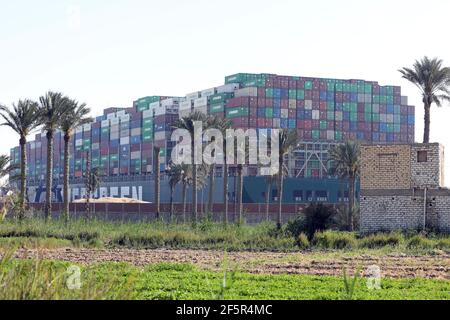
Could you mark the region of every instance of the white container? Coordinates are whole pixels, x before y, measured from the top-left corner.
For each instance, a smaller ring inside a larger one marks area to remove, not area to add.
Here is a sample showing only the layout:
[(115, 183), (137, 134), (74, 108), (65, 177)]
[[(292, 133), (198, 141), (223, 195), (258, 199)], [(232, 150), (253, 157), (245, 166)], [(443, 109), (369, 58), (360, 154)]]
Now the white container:
[(208, 89), (201, 91), (201, 97), (208, 97), (215, 94), (216, 92), (216, 88), (212, 88)]
[(111, 132), (110, 135), (110, 140), (115, 140), (119, 139), (119, 132)]
[(180, 111), (185, 110), (191, 110), (192, 106), (192, 103), (189, 99), (188, 101), (182, 102), (180, 103), (179, 108)]
[(408, 105), (408, 97), (404, 96), (402, 96), (401, 99), (401, 105), (406, 106)]
[(100, 144), (98, 143), (93, 143), (92, 146), (92, 150), (98, 150), (100, 148)]
[(180, 102), (181, 99), (179, 98), (169, 98), (171, 99), (166, 99), (161, 101), (161, 105), (166, 107), (170, 106), (174, 106), (174, 105), (178, 106)]
[(235, 97), (257, 97), (257, 87), (249, 87), (245, 88), (239, 89), (235, 91)]
[(109, 113), (111, 114), (107, 114), (106, 119), (109, 120), (114, 119), (116, 117), (115, 113)]
[(83, 132), (83, 128), (84, 127), (80, 126), (75, 129), (75, 133), (82, 133)]
[(120, 120), (122, 123), (127, 122), (131, 121), (130, 120), (130, 116), (131, 115), (128, 114), (120, 116)]
[(155, 140), (165, 140), (166, 138), (166, 132), (164, 131), (160, 131), (162, 132), (155, 132)]
[(127, 145), (131, 142), (130, 141), (129, 135), (128, 137), (124, 137), (120, 138), (120, 145)]
[(121, 110), (117, 112), (116, 113), (116, 117), (122, 117), (126, 115), (126, 111), (125, 110)]
[(200, 92), (193, 92), (195, 93), (188, 94), (186, 95), (186, 99), (192, 101), (197, 99), (200, 98)]
[(83, 140), (81, 139), (79, 139), (75, 141), (76, 148), (77, 147), (79, 147), (83, 145)]
[(102, 128), (109, 127), (110, 123), (110, 120), (104, 120), (101, 122), (101, 126)]
[(220, 86), (216, 88), (217, 94), (222, 93), (232, 93), (238, 89), (239, 89), (239, 84), (235, 83), (230, 83), (232, 84), (228, 84), (221, 86)]
[(328, 130), (327, 133), (327, 140), (335, 140), (335, 132), (332, 130)]
[(152, 118), (153, 116), (153, 110), (146, 110), (141, 114), (143, 114), (143, 118), (145, 119), (148, 118)]
[(140, 129), (142, 128), (135, 128), (131, 129), (131, 136), (137, 136), (141, 135), (142, 130)]
[(196, 99), (194, 102), (194, 108), (205, 107), (207, 107), (208, 101), (207, 97), (203, 97), (203, 98)]
[(87, 124), (83, 125), (83, 131), (86, 132), (91, 131), (91, 124)]
[(140, 158), (141, 154), (140, 151), (135, 151), (137, 152), (131, 152), (131, 156), (130, 154), (131, 160), (141, 159)]
[(318, 110), (313, 110), (312, 113), (312, 119), (315, 120), (319, 120), (320, 118), (320, 111)]
[(119, 125), (119, 118), (114, 118), (110, 120), (111, 126), (115, 125)]

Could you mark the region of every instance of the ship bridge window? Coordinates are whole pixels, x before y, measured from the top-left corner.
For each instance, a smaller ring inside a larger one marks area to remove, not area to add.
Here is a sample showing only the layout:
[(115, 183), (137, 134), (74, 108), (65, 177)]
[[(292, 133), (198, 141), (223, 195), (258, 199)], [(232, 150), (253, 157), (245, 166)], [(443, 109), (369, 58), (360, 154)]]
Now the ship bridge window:
[(294, 190), (293, 193), (293, 200), (296, 202), (303, 202), (303, 191), (301, 190)]
[(317, 201), (326, 202), (328, 201), (328, 195), (327, 191), (323, 190), (319, 190), (317, 191), (316, 192), (316, 199)]

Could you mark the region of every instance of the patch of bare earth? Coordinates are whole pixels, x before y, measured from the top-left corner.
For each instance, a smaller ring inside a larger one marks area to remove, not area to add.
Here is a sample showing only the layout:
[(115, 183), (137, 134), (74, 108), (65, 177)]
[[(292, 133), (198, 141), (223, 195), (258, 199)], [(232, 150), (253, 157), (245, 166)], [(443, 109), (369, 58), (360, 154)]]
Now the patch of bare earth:
[(344, 267), (351, 272), (359, 268), (364, 270), (373, 265), (380, 266), (383, 277), (398, 278), (411, 278), (416, 277), (442, 279), (450, 280), (450, 254), (419, 256), (414, 257), (401, 255), (371, 256), (370, 255), (321, 257), (313, 253), (283, 253), (261, 252), (236, 252), (226, 253), (218, 251), (186, 250), (143, 250), (121, 249), (55, 249), (39, 250), (21, 249), (15, 253), (15, 258), (27, 259), (39, 256), (47, 260), (62, 260), (87, 265), (105, 262), (126, 262), (141, 267), (151, 264), (164, 262), (171, 263), (190, 263), (209, 270), (221, 270), (225, 259), (230, 266), (236, 266), (238, 270), (256, 274), (297, 274), (329, 276), (341, 276)]

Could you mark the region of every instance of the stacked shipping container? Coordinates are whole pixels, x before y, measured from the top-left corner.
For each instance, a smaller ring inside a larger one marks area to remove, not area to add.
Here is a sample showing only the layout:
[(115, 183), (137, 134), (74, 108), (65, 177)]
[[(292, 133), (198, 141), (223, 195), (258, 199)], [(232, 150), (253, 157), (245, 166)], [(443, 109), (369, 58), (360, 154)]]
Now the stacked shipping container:
[[(104, 176), (129, 176), (153, 173), (153, 152), (155, 146), (160, 148), (161, 173), (166, 169), (174, 144), (170, 139), (174, 121), (195, 111), (231, 119), (234, 127), (245, 129), (287, 128), (297, 130), (299, 136), (306, 144), (290, 155), (289, 164), (292, 176), (321, 178), (327, 175), (327, 151), (331, 145), (349, 139), (355, 139), (378, 143), (410, 143), (414, 141), (414, 107), (409, 105), (406, 97), (401, 96), (401, 87), (391, 86), (381, 86), (375, 82), (359, 80), (345, 80), (282, 76), (267, 74), (240, 74), (225, 77), (225, 85), (189, 94), (182, 98), (157, 96), (144, 97), (135, 101), (132, 108), (125, 109), (115, 108), (106, 109), (103, 115), (96, 118), (94, 123), (76, 129), (71, 144), (70, 174), (72, 179), (81, 179), (86, 168), (86, 157), (90, 154), (92, 167), (98, 167)], [(31, 184), (43, 185), (47, 162), (45, 134), (37, 134), (34, 141), (27, 143), (28, 159), (28, 176)], [(61, 133), (55, 134), (54, 179), (61, 179), (63, 171), (63, 150), (64, 144)], [(11, 150), (11, 157), (14, 163), (20, 163), (20, 151), (18, 147)]]

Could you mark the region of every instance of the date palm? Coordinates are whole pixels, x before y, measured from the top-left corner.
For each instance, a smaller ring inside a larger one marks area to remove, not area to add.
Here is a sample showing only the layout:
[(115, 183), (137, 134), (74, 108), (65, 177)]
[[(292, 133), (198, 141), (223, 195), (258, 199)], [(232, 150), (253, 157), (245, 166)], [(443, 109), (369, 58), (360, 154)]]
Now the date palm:
[(154, 154), (154, 175), (155, 173), (154, 180), (155, 185), (154, 187), (156, 211), (156, 218), (159, 219), (160, 217), (160, 198), (161, 194), (160, 189), (161, 185), (160, 183), (161, 179), (160, 158), (161, 148), (155, 146), (153, 150)]
[(35, 129), (39, 126), (39, 123), (37, 115), (38, 106), (36, 102), (29, 100), (19, 100), (18, 104), (13, 104), (12, 108), (10, 109), (4, 106), (0, 106), (0, 115), (3, 120), (2, 126), (8, 126), (18, 134), (20, 138), (19, 141), (21, 153), (20, 172), (20, 209), (19, 218), (23, 218), (25, 213), (26, 193), (27, 155), (26, 150), (27, 136)]
[(279, 188), (278, 197), (278, 208), (277, 229), (281, 231), (282, 223), (282, 203), (283, 199), (284, 179), (284, 160), (285, 156), (291, 152), (295, 147), (297, 147), (299, 142), (297, 132), (296, 130), (281, 129), (279, 133), (279, 150), (278, 159), (279, 163), (278, 176), (278, 190)]
[(174, 214), (174, 205), (173, 196), (176, 186), (182, 181), (183, 175), (183, 169), (182, 165), (176, 165), (171, 163), (167, 169), (166, 170), (166, 175), (168, 178), (168, 182), (170, 190), (170, 221), (172, 221)]
[(64, 168), (63, 179), (64, 183), (63, 190), (64, 204), (63, 215), (66, 221), (69, 219), (69, 170), (70, 148), (70, 141), (73, 134), (76, 128), (85, 124), (89, 123), (93, 121), (93, 119), (89, 117), (90, 109), (83, 103), (79, 103), (74, 100), (68, 100), (68, 110), (64, 114), (60, 120), (59, 126), (64, 136)]
[(70, 100), (66, 97), (59, 93), (48, 91), (46, 95), (40, 97), (39, 112), (39, 118), (45, 132), (46, 132), (47, 144), (47, 161), (46, 184), (46, 191), (45, 214), (47, 219), (51, 217), (52, 209), (52, 195), (53, 173), (53, 139), (56, 129), (59, 128), (60, 121), (68, 110), (70, 110)]
[(198, 217), (197, 199), (198, 187), (198, 165), (195, 161), (195, 139), (194, 135), (195, 129), (195, 123), (198, 122), (200, 123), (203, 130), (207, 128), (208, 122), (208, 117), (204, 114), (197, 111), (189, 115), (178, 120), (174, 124), (174, 128), (187, 130), (189, 133), (191, 138), (192, 170), (192, 179), (193, 183), (192, 194), (192, 218), (194, 223), (197, 221)]
[(345, 143), (336, 146), (330, 150), (330, 160), (332, 163), (332, 168), (331, 173), (342, 179), (345, 179), (349, 181), (349, 197), (347, 221), (349, 230), (353, 231), (354, 226), (353, 219), (354, 215), (356, 182), (360, 173), (360, 148), (358, 143), (351, 141), (346, 141)]
[[(228, 166), (226, 162), (226, 141), (223, 141), (223, 149), (222, 151), (224, 156), (223, 173), (224, 195), (224, 213), (223, 220), (225, 224), (228, 223)], [(212, 116), (209, 121), (208, 126), (210, 128), (216, 129), (220, 131), (224, 138), (226, 134), (226, 130), (231, 128), (233, 122), (229, 119), (223, 119), (216, 116)], [(213, 197), (214, 193), (215, 175), (215, 164), (210, 165), (209, 180), (209, 198), (208, 209), (210, 213), (212, 213), (214, 200)]]
[(420, 89), (424, 106), (424, 130), (423, 143), (429, 143), (430, 139), (430, 110), (433, 103), (440, 107), (443, 101), (450, 101), (450, 68), (442, 66), (443, 62), (442, 60), (435, 58), (431, 59), (425, 56), (422, 60), (415, 62), (412, 68), (404, 68), (398, 71), (402, 74), (402, 77), (415, 85)]
[(9, 170), (10, 158), (6, 155), (0, 155), (0, 179), (4, 178), (5, 176), (9, 174)]

